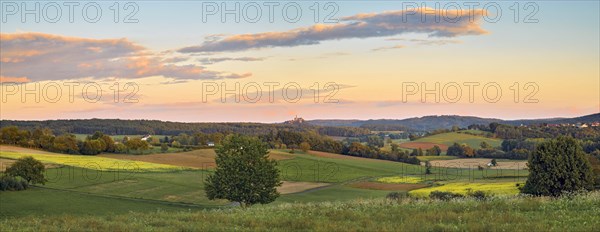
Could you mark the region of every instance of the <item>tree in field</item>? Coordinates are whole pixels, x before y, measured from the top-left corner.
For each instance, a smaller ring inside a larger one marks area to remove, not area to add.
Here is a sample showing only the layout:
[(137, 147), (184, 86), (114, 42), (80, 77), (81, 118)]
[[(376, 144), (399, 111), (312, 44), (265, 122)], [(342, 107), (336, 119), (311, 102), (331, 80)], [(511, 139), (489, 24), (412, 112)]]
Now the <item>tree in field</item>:
[(422, 148), (418, 148), (418, 154), (416, 155), (420, 156), (423, 156), (424, 154)]
[(139, 138), (134, 138), (127, 140), (125, 144), (128, 149), (131, 150), (140, 152), (140, 153), (144, 151), (145, 150), (149, 149), (149, 144), (145, 141), (144, 141)]
[(300, 149), (304, 152), (308, 152), (306, 151), (310, 150), (311, 147), (309, 143), (307, 142), (303, 142), (299, 144)]
[(535, 195), (554, 196), (558, 196), (565, 192), (570, 192), (582, 190), (591, 190), (593, 181), (592, 170), (591, 166), (582, 148), (574, 138), (561, 136), (557, 138), (538, 144), (534, 152), (529, 158), (528, 165), (530, 172), (526, 183), (522, 190), (523, 193)]
[(28, 184), (38, 184), (36, 183), (44, 184), (48, 181), (44, 176), (45, 166), (39, 161), (30, 156), (28, 156), (19, 159), (8, 168), (7, 168), (5, 173), (9, 176), (16, 177), (20, 177), (27, 181)]
[(442, 152), (440, 147), (436, 145), (433, 145), (435, 146), (431, 148), (426, 150), (426, 155), (429, 156), (437, 156), (441, 155), (441, 151)]
[(431, 165), (430, 161), (426, 161), (425, 164), (426, 171), (425, 174), (431, 174), (432, 163)]
[(166, 143), (162, 143), (161, 146), (161, 150), (163, 153), (169, 150), (167, 149), (169, 148), (167, 144)]
[(228, 135), (216, 149), (216, 161), (217, 167), (215, 172), (207, 177), (205, 190), (206, 194), (209, 199), (225, 199), (240, 203), (243, 208), (257, 203), (264, 204), (272, 202), (279, 196), (276, 187), (281, 185), (280, 176), (276, 161), (268, 159), (268, 154), (267, 145), (256, 138), (239, 135)]
[(482, 141), (480, 144), (481, 149), (489, 149), (493, 148), (492, 146), (485, 141)]
[(413, 149), (411, 153), (410, 152), (410, 156), (418, 156), (418, 150), (417, 149)]

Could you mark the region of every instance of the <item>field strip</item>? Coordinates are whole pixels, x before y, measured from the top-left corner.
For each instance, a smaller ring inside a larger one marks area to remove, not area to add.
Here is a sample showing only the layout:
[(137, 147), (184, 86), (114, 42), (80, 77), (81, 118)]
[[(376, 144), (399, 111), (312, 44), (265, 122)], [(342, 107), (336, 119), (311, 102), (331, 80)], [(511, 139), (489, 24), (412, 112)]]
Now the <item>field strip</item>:
[(127, 197), (115, 195), (105, 194), (101, 194), (85, 192), (67, 189), (60, 189), (47, 187), (37, 186), (33, 186), (31, 187), (45, 189), (56, 191), (59, 191), (75, 193), (83, 195), (87, 195), (99, 197), (128, 200), (135, 201), (153, 203), (157, 203), (166, 205), (181, 206), (191, 207), (204, 208), (220, 208), (221, 206), (200, 205), (192, 203), (176, 202), (163, 201), (159, 200), (151, 199), (137, 198)]
[(17, 159), (28, 156), (31, 156), (43, 162), (45, 162), (63, 165), (83, 168), (102, 171), (123, 171), (138, 172), (142, 171), (159, 172), (165, 172), (192, 169), (172, 165), (151, 163), (147, 162), (139, 161), (122, 160), (103, 157), (75, 155), (55, 154), (34, 154), (6, 151), (0, 151), (0, 157), (10, 159)]

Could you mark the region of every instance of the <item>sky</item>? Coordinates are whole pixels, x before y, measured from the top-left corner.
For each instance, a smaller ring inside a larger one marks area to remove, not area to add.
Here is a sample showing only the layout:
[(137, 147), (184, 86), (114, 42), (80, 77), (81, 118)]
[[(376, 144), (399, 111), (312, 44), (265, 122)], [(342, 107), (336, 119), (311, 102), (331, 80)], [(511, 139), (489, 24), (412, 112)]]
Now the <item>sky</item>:
[(95, 118), (148, 119), (189, 122), (281, 122), (297, 116), (307, 119), (398, 119), (431, 115), (462, 115), (508, 119), (571, 117), (600, 112), (600, 5), (598, 1), (540, 1), (536, 2), (486, 1), (475, 5), (465, 2), (437, 1), (416, 2), (400, 1), (341, 1), (337, 2), (297, 1), (270, 2), (226, 1), (203, 2), (195, 1), (104, 1), (86, 2), (2, 1), (0, 25), (0, 118), (4, 120), (29, 120)]

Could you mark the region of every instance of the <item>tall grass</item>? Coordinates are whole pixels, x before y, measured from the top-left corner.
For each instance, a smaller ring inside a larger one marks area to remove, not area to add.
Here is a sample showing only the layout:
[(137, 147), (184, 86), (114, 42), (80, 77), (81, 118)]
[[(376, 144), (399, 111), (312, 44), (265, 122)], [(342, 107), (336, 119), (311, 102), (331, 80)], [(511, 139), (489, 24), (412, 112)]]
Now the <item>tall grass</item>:
[(407, 198), (396, 201), (381, 199), (326, 203), (290, 204), (255, 206), (245, 210), (237, 208), (198, 211), (134, 213), (119, 215), (108, 215), (99, 217), (64, 215), (66, 216), (28, 217), (13, 219), (3, 219), (0, 224), (3, 231), (178, 231), (277, 231), (303, 230), (326, 231), (597, 231), (600, 226), (600, 193), (596, 192), (559, 198), (536, 198), (523, 196), (501, 197), (493, 197), (487, 200), (478, 200), (471, 198), (443, 201)]

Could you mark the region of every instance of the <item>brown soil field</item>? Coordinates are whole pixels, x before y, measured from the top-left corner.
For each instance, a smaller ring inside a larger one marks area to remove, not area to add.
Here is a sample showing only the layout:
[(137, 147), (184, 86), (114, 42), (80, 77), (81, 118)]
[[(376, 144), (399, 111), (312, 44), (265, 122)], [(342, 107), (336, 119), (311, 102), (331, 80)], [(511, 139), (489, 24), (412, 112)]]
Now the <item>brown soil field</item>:
[[(153, 163), (166, 164), (184, 167), (187, 167), (203, 169), (215, 167), (215, 158), (216, 154), (213, 149), (201, 149), (187, 152), (169, 153), (160, 154), (138, 155), (107, 154), (98, 155), (103, 157), (128, 160), (141, 161)], [(289, 159), (294, 157), (287, 155), (274, 152), (269, 153), (270, 158), (277, 160)]]
[(4, 151), (15, 152), (27, 153), (40, 154), (57, 154), (55, 153), (45, 151), (27, 148), (20, 147), (7, 145), (0, 145), (0, 152)]
[(428, 142), (405, 142), (407, 143), (402, 143), (398, 145), (402, 148), (412, 149), (416, 149), (421, 148), (425, 153), (425, 150), (432, 148), (436, 145), (440, 147), (442, 151), (446, 151), (448, 148), (448, 146), (443, 144), (432, 143)]
[[(0, 158), (0, 172), (4, 172), (7, 168), (15, 162), (17, 161), (15, 160), (8, 159), (2, 158)], [(60, 167), (60, 165), (54, 164), (44, 163), (46, 169), (55, 168)]]
[(278, 187), (277, 189), (279, 193), (284, 194), (288, 194), (300, 192), (320, 187), (322, 187), (330, 185), (331, 184), (326, 183), (306, 182), (297, 182), (283, 181), (282, 186)]
[[(487, 165), (492, 160), (488, 158), (463, 158), (465, 159), (441, 160), (433, 160), (429, 162), (435, 167), (460, 168), (468, 168), (477, 169), (479, 165), (487, 169)], [(516, 160), (512, 161), (497, 161), (497, 167), (490, 167), (490, 169), (515, 169), (522, 170), (527, 169), (527, 161)]]
[(396, 191), (410, 191), (416, 189), (423, 188), (429, 186), (426, 184), (401, 184), (385, 183), (371, 182), (365, 181), (363, 182), (359, 182), (350, 184), (351, 187), (365, 189), (379, 190)]

